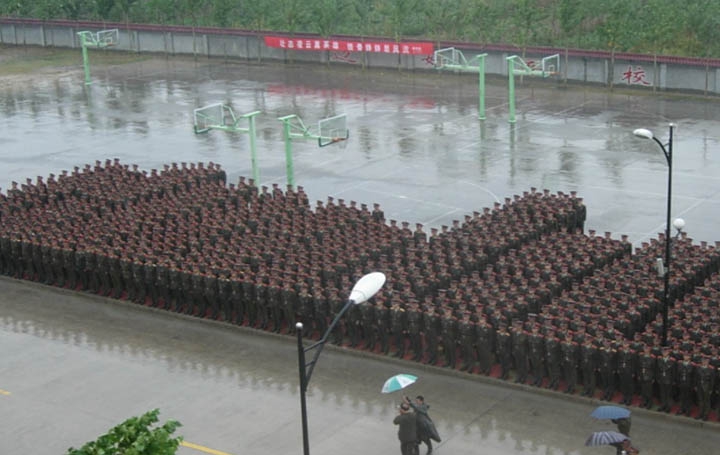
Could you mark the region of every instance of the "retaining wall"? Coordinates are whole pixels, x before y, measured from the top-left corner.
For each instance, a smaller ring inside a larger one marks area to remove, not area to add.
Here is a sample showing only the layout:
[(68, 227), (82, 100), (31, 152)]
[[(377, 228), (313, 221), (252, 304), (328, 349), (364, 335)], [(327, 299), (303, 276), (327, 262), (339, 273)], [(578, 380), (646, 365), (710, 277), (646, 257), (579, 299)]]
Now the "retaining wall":
[[(296, 34), (292, 36), (273, 32), (254, 32), (245, 30), (89, 22), (79, 21), (45, 21), (30, 19), (0, 18), (0, 44), (24, 46), (29, 45), (49, 47), (80, 48), (77, 32), (116, 28), (120, 30), (119, 44), (111, 49), (123, 51), (162, 53), (170, 55), (192, 55), (196, 57), (264, 61), (304, 62), (308, 63), (353, 65), (363, 68), (389, 68), (412, 71), (433, 70), (432, 55), (413, 55), (371, 52), (343, 52), (327, 50), (310, 50), (286, 49), (266, 46), (264, 36), (280, 36), (289, 39), (305, 38), (308, 42), (323, 39), (316, 35)], [(467, 59), (486, 52), (486, 75), (508, 76), (507, 56), (522, 55), (531, 65), (539, 63), (542, 57), (560, 53), (559, 80), (612, 87), (626, 86), (656, 92), (670, 91), (693, 92), (708, 95), (720, 95), (720, 59), (683, 58), (640, 54), (616, 53), (540, 47), (530, 47), (523, 50), (510, 46), (495, 45), (487, 46), (461, 42), (435, 42), (435, 49), (454, 47), (461, 50)], [(371, 40), (389, 42), (393, 41), (378, 37), (338, 36), (330, 39), (361, 42)]]

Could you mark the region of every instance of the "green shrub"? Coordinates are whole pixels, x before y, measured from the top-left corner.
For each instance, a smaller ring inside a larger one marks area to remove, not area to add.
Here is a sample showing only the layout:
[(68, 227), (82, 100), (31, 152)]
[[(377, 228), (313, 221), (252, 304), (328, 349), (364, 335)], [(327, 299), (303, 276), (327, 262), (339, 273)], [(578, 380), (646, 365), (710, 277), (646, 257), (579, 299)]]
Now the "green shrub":
[(159, 410), (155, 409), (137, 417), (133, 417), (111, 429), (108, 433), (101, 436), (95, 441), (88, 442), (79, 449), (69, 448), (67, 455), (172, 455), (176, 454), (177, 449), (182, 440), (182, 436), (172, 437), (172, 435), (181, 424), (173, 420), (169, 420), (162, 426), (151, 428), (158, 420)]

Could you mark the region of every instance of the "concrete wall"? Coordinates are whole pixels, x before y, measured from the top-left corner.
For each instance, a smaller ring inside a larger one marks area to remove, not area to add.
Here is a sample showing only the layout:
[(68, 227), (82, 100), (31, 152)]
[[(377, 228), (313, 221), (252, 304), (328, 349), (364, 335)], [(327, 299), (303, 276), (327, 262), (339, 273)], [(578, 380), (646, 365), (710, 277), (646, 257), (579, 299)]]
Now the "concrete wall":
[[(361, 52), (306, 51), (271, 48), (265, 45), (263, 34), (236, 30), (202, 29), (140, 25), (106, 24), (60, 21), (46, 21), (0, 18), (0, 43), (7, 45), (28, 45), (79, 48), (78, 31), (107, 29), (116, 27), (120, 29), (119, 44), (112, 49), (119, 51), (163, 53), (171, 55), (192, 55), (209, 58), (307, 62), (308, 63), (353, 65), (370, 68), (390, 68), (411, 71), (433, 70), (432, 56)], [(705, 93), (711, 95), (720, 95), (720, 60), (683, 59), (679, 64), (670, 58), (618, 54), (613, 57), (608, 53), (589, 51), (585, 53), (575, 51), (569, 56), (564, 49), (530, 50), (524, 53), (526, 61), (540, 62), (541, 58), (556, 53), (560, 53), (560, 74), (556, 80), (616, 87), (624, 86), (655, 91), (676, 91)], [(466, 43), (453, 45), (460, 49), (468, 60), (481, 53), (487, 53), (485, 69), (488, 75), (507, 76), (508, 67), (506, 57), (520, 53), (518, 49), (488, 50)], [(437, 43), (435, 49), (451, 47), (453, 43)], [(346, 39), (361, 40), (357, 37), (342, 37)]]

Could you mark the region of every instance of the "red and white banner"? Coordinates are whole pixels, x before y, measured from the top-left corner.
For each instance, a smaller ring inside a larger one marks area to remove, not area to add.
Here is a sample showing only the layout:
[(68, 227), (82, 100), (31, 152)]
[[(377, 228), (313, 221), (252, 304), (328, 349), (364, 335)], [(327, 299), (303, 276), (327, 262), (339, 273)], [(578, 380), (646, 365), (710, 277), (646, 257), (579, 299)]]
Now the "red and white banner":
[(432, 55), (434, 52), (434, 45), (430, 42), (406, 42), (360, 41), (328, 39), (317, 39), (265, 36), (264, 39), (266, 47), (289, 49), (303, 51), (326, 51), (349, 52), (368, 52), (398, 54), (415, 55)]

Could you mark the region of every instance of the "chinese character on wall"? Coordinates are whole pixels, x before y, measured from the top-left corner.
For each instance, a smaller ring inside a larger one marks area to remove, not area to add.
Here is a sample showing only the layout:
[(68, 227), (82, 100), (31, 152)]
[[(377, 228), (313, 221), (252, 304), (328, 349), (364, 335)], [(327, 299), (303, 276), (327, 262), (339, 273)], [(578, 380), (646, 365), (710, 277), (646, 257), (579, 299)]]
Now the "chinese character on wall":
[(634, 70), (632, 66), (628, 65), (627, 70), (622, 73), (621, 80), (626, 82), (629, 85), (638, 85), (649, 86), (653, 84), (646, 79), (646, 74), (644, 69), (640, 66), (636, 66)]

